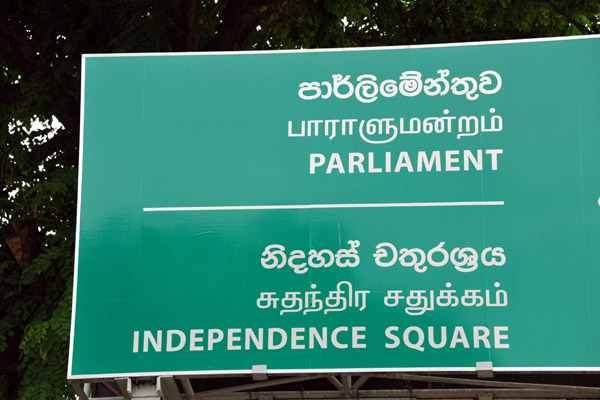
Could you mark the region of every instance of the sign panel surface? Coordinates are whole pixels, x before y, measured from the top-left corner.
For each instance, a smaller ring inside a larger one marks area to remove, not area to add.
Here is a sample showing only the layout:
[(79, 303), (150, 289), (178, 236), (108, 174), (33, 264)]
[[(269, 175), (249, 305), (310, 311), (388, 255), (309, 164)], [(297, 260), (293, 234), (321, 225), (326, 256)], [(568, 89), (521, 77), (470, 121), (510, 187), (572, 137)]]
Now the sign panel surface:
[(422, 47), (261, 53), (84, 56), (79, 218), (75, 294), (69, 377), (175, 374), (250, 373), (253, 365), (266, 365), (270, 372), (473, 370), (477, 361), (491, 361), (498, 370), (600, 370), (600, 361), (600, 165), (600, 37)]

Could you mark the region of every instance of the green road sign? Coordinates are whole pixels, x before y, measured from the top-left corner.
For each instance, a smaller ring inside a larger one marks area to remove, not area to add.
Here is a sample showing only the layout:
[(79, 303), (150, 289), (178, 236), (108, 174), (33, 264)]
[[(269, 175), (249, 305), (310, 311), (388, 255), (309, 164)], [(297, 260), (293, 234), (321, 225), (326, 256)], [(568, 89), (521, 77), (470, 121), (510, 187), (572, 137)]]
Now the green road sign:
[(69, 372), (71, 378), (176, 374), (250, 373), (254, 366), (266, 366), (270, 373), (377, 371), (474, 371), (477, 362), (490, 360), (499, 371), (600, 370), (600, 37), (370, 49), (192, 54), (87, 55), (84, 59), (79, 217), (75, 293)]

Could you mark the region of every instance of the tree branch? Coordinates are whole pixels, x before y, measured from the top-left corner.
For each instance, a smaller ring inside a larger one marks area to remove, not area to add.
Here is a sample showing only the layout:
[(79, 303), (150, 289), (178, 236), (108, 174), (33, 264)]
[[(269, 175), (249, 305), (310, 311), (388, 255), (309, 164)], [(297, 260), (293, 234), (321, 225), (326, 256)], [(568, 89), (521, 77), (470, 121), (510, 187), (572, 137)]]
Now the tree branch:
[(583, 34), (592, 34), (593, 32), (587, 27), (574, 19), (568, 15), (566, 13), (550, 0), (545, 0), (546, 3), (556, 12), (562, 16), (566, 19), (572, 24)]
[(12, 221), (4, 227), (3, 236), (4, 241), (20, 267), (24, 269), (30, 266), (35, 258), (40, 254), (40, 246), (37, 225), (34, 220), (30, 220)]

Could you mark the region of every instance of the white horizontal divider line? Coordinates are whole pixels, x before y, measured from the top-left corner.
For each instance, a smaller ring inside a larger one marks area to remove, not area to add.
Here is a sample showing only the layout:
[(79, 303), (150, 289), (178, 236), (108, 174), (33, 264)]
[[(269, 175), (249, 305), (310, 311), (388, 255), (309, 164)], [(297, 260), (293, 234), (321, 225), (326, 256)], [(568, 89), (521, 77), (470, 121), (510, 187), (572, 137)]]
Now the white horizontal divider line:
[(217, 206), (195, 207), (151, 207), (143, 208), (143, 212), (168, 212), (191, 211), (223, 211), (246, 210), (274, 210), (297, 209), (326, 209), (349, 208), (387, 208), (410, 207), (445, 207), (468, 206), (500, 206), (504, 205), (504, 201), (461, 201), (459, 202), (424, 202), (402, 203), (370, 203), (348, 204), (316, 204), (294, 205), (259, 205), (237, 206)]

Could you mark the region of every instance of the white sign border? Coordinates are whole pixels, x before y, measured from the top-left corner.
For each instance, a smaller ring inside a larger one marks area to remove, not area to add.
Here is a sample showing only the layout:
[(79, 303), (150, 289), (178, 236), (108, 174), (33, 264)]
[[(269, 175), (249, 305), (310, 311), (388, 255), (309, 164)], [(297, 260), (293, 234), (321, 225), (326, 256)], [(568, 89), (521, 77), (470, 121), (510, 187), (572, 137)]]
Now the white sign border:
[[(86, 379), (132, 377), (149, 377), (166, 375), (183, 376), (199, 376), (252, 374), (252, 370), (165, 371), (158, 372), (72, 375), (72, 369), (76, 307), (80, 230), (84, 129), (85, 93), (85, 63), (87, 58), (112, 57), (116, 58), (127, 57), (138, 57), (195, 56), (199, 55), (208, 56), (234, 56), (256, 54), (269, 54), (274, 55), (296, 53), (322, 53), (329, 52), (405, 50), (414, 49), (498, 45), (594, 39), (600, 39), (600, 34), (590, 35), (489, 41), (466, 42), (437, 44), (345, 48), (302, 49), (284, 50), (237, 51), (209, 52), (180, 52), (116, 53), (82, 54), (79, 158), (77, 207), (73, 291), (67, 379)], [(409, 372), (476, 372), (475, 367), (420, 367), (416, 368), (361, 368), (317, 369), (280, 369), (268, 370), (269, 374), (345, 373)], [(494, 367), (495, 372), (600, 372), (600, 367)]]

